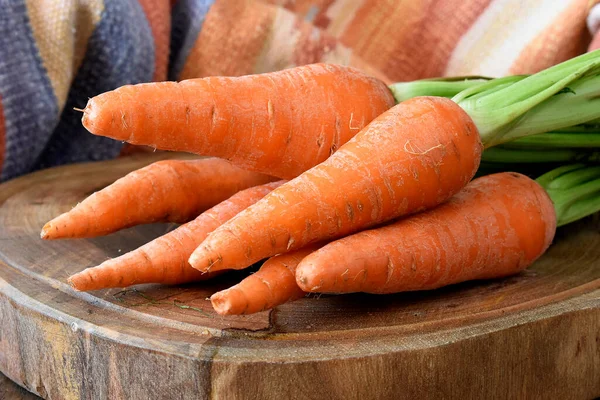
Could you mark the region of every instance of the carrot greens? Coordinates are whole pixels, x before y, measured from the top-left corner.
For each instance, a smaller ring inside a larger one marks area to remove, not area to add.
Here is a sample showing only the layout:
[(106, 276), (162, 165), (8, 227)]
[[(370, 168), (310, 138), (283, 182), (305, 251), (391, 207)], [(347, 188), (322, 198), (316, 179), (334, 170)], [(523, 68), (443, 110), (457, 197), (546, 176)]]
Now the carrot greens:
[(554, 204), (557, 216), (557, 225), (561, 226), (588, 216), (600, 210), (600, 166), (593, 166), (582, 164), (573, 164), (571, 165), (565, 165), (548, 172), (536, 179), (536, 180), (547, 192)]
[[(486, 148), (518, 139), (526, 143), (544, 144), (547, 138), (551, 139), (554, 146), (565, 146), (582, 147), (582, 143), (592, 138), (595, 142), (584, 147), (593, 147), (600, 140), (598, 127), (571, 130), (575, 126), (597, 120), (600, 116), (600, 49), (569, 60), (532, 75), (518, 75), (492, 79), (485, 77), (460, 77), (422, 80), (411, 82), (403, 82), (389, 85), (398, 103), (417, 96), (442, 96), (450, 98), (466, 111), (473, 120), (478, 129)], [(549, 132), (555, 133), (559, 136), (530, 138), (529, 136)], [(591, 129), (594, 133), (594, 137), (587, 138), (576, 134), (588, 134)], [(519, 138), (529, 137), (527, 141)]]

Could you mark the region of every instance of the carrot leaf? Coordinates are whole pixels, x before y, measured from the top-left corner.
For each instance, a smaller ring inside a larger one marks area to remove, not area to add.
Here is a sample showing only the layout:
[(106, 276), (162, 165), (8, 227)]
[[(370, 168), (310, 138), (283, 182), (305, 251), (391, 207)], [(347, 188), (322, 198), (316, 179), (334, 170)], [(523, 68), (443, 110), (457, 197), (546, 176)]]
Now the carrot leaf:
[(577, 126), (566, 130), (561, 130), (534, 135), (519, 138), (501, 145), (499, 147), (515, 149), (531, 149), (568, 148), (573, 149), (600, 148), (600, 127), (577, 128)]
[(486, 162), (510, 164), (515, 163), (554, 163), (577, 162), (596, 162), (600, 161), (600, 151), (583, 151), (579, 149), (567, 148), (540, 149), (518, 148), (494, 147), (485, 150), (482, 155), (482, 161)]
[(478, 85), (470, 87), (452, 97), (471, 117), (477, 126), (485, 148), (513, 140), (517, 138), (556, 130), (588, 122), (600, 118), (600, 49), (569, 60), (529, 76), (517, 76), (494, 79)]

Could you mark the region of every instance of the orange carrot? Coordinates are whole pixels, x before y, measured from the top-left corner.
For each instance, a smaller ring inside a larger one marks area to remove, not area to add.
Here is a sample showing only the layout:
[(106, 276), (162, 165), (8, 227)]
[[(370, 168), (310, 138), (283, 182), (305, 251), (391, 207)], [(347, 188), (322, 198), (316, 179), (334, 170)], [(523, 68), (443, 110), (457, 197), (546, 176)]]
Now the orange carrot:
[(517, 273), (530, 265), (545, 252), (553, 239), (557, 223), (555, 209), (549, 196), (539, 184), (523, 175), (515, 173), (501, 173), (476, 179), (446, 203), (436, 208), (380, 228), (365, 231), (334, 241), (304, 258), (297, 268), (296, 274), (297, 282), (301, 289), (308, 292), (341, 293), (359, 292), (380, 293), (432, 289), (469, 280), (497, 278)]
[(196, 160), (166, 160), (157, 162), (133, 172), (118, 180), (108, 187), (93, 194), (69, 211), (57, 217), (44, 225), (41, 235), (43, 239), (94, 237), (111, 233), (121, 229), (140, 224), (160, 221), (181, 223), (191, 220), (202, 212), (224, 200), (240, 190), (273, 181), (272, 177), (241, 169), (224, 160), (213, 158)]
[(68, 278), (68, 282), (75, 288), (81, 291), (96, 290), (115, 287), (124, 287), (144, 283), (152, 283), (175, 284), (203, 280), (210, 278), (215, 274), (204, 274), (190, 267), (187, 260), (192, 251), (202, 242), (209, 233), (244, 209), (257, 201), (284, 182), (280, 181), (254, 187), (241, 191), (202, 214), (194, 220), (150, 242), (135, 250), (114, 259), (109, 260), (96, 267), (89, 268)]
[(420, 97), (399, 104), (377, 118), (327, 160), (277, 189), (210, 234), (188, 260), (193, 267), (203, 271), (244, 268), (266, 257), (303, 247), (310, 243), (343, 236), (381, 223), (388, 220), (436, 206), (449, 198), (467, 184), (476, 172), (482, 151), (482, 145), (476, 128), (467, 114), (451, 100), (434, 97)]
[(166, 150), (176, 150), (226, 158), (242, 168), (288, 179), (294, 177), (323, 161), (377, 116), (395, 104), (390, 90), (384, 83), (353, 68), (327, 64), (312, 64), (276, 72), (238, 77), (211, 77), (174, 82), (147, 83), (125, 86), (90, 99), (84, 111), (82, 123), (91, 133), (133, 143), (146, 145)]
[(304, 296), (305, 292), (298, 287), (295, 277), (296, 267), (304, 257), (316, 250), (320, 246), (310, 246), (296, 251), (275, 256), (267, 260), (256, 273), (250, 275), (238, 284), (228, 289), (213, 294), (210, 299), (214, 309), (218, 314), (227, 315), (251, 314), (273, 308), (281, 304), (298, 299)]

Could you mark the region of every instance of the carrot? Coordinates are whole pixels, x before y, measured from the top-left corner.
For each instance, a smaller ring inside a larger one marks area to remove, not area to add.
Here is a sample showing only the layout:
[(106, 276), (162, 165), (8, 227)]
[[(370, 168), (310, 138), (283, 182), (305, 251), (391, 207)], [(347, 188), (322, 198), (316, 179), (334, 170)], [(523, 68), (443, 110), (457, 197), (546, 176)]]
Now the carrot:
[(312, 242), (328, 240), (365, 229), (399, 217), (431, 208), (447, 200), (469, 182), (478, 168), (483, 147), (495, 145), (521, 137), (565, 128), (600, 118), (600, 50), (568, 61), (528, 77), (510, 77), (487, 81), (462, 91), (451, 100), (441, 97), (416, 97), (400, 103), (379, 116), (325, 161), (282, 186), (210, 234), (191, 256), (189, 262), (193, 267), (203, 271), (244, 268), (263, 258), (305, 246)]
[(466, 185), (476, 172), (482, 149), (477, 130), (466, 113), (449, 99), (435, 97), (411, 99), (396, 106), (380, 116), (327, 160), (277, 189), (210, 234), (190, 258), (189, 263), (201, 271), (244, 268), (263, 258), (303, 247), (310, 243), (346, 235), (397, 217), (432, 207), (446, 200)]
[(192, 221), (150, 242), (135, 250), (113, 259), (106, 261), (98, 266), (87, 269), (68, 278), (68, 282), (76, 289), (81, 291), (96, 290), (115, 287), (124, 287), (144, 283), (152, 283), (175, 284), (203, 280), (212, 277), (216, 274), (204, 274), (190, 267), (187, 260), (192, 251), (201, 243), (210, 232), (234, 216), (239, 212), (252, 204), (283, 183), (280, 181), (250, 188), (237, 193), (202, 214)]
[(146, 145), (166, 150), (177, 150), (224, 158), (243, 168), (287, 179), (294, 177), (324, 160), (357, 133), (373, 119), (395, 103), (391, 92), (383, 82), (368, 76), (356, 69), (339, 65), (311, 64), (277, 72), (239, 77), (212, 77), (174, 82), (147, 83), (125, 86), (90, 99), (85, 108), (82, 123), (91, 133), (133, 143)]
[(133, 172), (118, 180), (111, 185), (93, 194), (69, 211), (57, 217), (44, 225), (41, 234), (42, 239), (77, 238), (105, 235), (134, 225), (161, 221), (181, 223), (189, 221), (205, 210), (226, 199), (240, 190), (273, 181), (272, 177), (241, 169), (224, 160), (213, 158), (196, 160), (166, 160), (157, 162)]
[(297, 268), (296, 277), (299, 288), (308, 292), (341, 293), (361, 292), (380, 293), (432, 289), (469, 280), (497, 278), (515, 274), (529, 266), (546, 251), (553, 239), (557, 223), (556, 214), (551, 199), (541, 186), (533, 180), (517, 173), (500, 173), (476, 179), (446, 203), (431, 210), (396, 222), (387, 226), (362, 232), (334, 241), (304, 258)]
[(235, 286), (213, 294), (210, 299), (214, 309), (220, 315), (231, 315), (250, 314), (270, 309), (284, 303), (298, 299), (304, 296), (305, 292), (298, 287), (295, 277), (296, 267), (303, 258), (318, 248), (318, 246), (310, 246), (296, 251), (275, 256), (267, 260), (256, 273), (250, 275)]
[[(535, 182), (520, 174), (502, 173), (475, 180), (445, 204), (424, 213), (398, 221), (385, 227), (355, 234), (323, 246), (315, 245), (293, 252), (273, 257), (264, 264), (258, 272), (235, 286), (212, 296), (211, 301), (219, 314), (247, 314), (267, 309), (302, 296), (305, 290), (326, 291), (337, 293), (360, 290), (384, 293), (405, 290), (429, 289), (469, 279), (493, 278), (517, 272), (533, 262), (547, 248), (553, 237), (555, 228), (588, 216), (600, 210), (600, 166), (579, 164), (560, 166), (538, 177)], [(300, 284), (290, 281), (290, 272), (295, 272)]]

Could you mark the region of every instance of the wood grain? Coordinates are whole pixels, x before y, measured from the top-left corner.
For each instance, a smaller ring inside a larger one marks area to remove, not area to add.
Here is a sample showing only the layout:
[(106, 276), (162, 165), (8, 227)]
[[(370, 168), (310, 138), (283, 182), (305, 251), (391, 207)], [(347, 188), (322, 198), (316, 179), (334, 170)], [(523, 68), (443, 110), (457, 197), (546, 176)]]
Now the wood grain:
[(0, 400), (35, 400), (40, 398), (19, 386), (15, 383), (2, 374), (0, 374)]
[(209, 282), (174, 287), (143, 285), (127, 291), (107, 290), (85, 293), (74, 292), (65, 282), (67, 275), (131, 250), (174, 227), (170, 225), (155, 224), (133, 228), (100, 238), (46, 242), (38, 239), (42, 224), (129, 171), (168, 155), (148, 155), (109, 162), (63, 167), (37, 173), (0, 185), (0, 372), (44, 398), (144, 399), (151, 398), (277, 399), (460, 398), (537, 398), (590, 399), (600, 394), (600, 218), (590, 218), (560, 230), (549, 252), (526, 272), (508, 279), (467, 283), (429, 292), (389, 295), (312, 296), (253, 316), (220, 317), (214, 313), (206, 297), (238, 281), (246, 272), (233, 273)]

